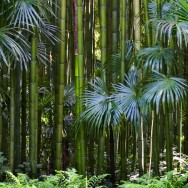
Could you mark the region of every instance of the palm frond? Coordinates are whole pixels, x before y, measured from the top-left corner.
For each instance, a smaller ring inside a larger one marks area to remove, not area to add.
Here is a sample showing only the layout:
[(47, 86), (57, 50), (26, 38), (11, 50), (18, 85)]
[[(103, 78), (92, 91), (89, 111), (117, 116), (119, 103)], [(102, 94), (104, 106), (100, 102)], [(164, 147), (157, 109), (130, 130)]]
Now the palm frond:
[(43, 18), (47, 18), (48, 17), (48, 13), (54, 14), (51, 7), (47, 2), (48, 1), (40, 0), (17, 0), (13, 6), (12, 7), (11, 13), (9, 17), (8, 18), (9, 22), (14, 24), (14, 26), (23, 27), (29, 29), (31, 27), (37, 26), (39, 28), (40, 25), (45, 25)]
[[(158, 19), (157, 3), (156, 0), (153, 0), (149, 2), (149, 7), (148, 5), (149, 13), (149, 18), (153, 23), (155, 26), (155, 23)], [(168, 2), (164, 1), (161, 1), (162, 6), (161, 13), (162, 18), (165, 18), (167, 16), (170, 9), (173, 5), (172, 1)]]
[(49, 108), (50, 107), (52, 102), (55, 98), (54, 93), (50, 92), (47, 93), (49, 94), (42, 96), (44, 97), (38, 98), (40, 99), (39, 102), (39, 109), (41, 110), (45, 108)]
[(119, 124), (121, 115), (122, 115), (116, 103), (113, 99), (113, 98), (109, 93), (105, 84), (100, 78), (95, 78), (94, 83), (90, 83), (90, 86), (91, 90), (86, 90), (83, 96), (83, 101), (85, 105), (85, 109), (83, 113), (81, 115), (81, 119), (82, 121), (86, 121), (89, 126), (89, 130), (94, 130), (96, 134), (99, 134), (99, 131), (103, 130), (107, 127), (108, 128), (111, 126), (115, 126)]
[(71, 83), (67, 85), (64, 90), (64, 105), (69, 108), (74, 106), (75, 102), (75, 87), (73, 83)]
[(125, 74), (125, 85), (121, 83), (117, 84), (114, 85), (115, 90), (116, 92), (113, 97), (120, 109), (124, 114), (126, 118), (126, 120), (136, 125), (137, 125), (140, 119), (141, 114), (144, 115), (146, 107), (143, 96), (142, 95), (142, 90), (139, 79), (140, 73), (140, 72), (136, 70), (132, 70), (134, 71), (130, 71), (126, 76)]
[[(119, 54), (113, 54), (109, 59), (108, 61), (110, 66), (109, 65), (109, 70), (111, 73), (113, 77), (113, 80), (118, 80), (120, 79), (121, 71), (121, 55)], [(128, 70), (130, 67), (133, 60), (133, 53), (134, 47), (134, 43), (130, 42), (132, 41), (127, 41), (126, 44), (126, 53), (124, 54), (126, 63), (126, 69)]]
[(41, 33), (53, 44), (57, 43), (55, 42), (60, 42), (60, 39), (58, 39), (57, 34), (60, 30), (57, 26), (49, 24), (47, 20), (45, 19), (43, 19), (44, 25), (42, 24), (43, 25), (39, 25), (38, 30), (39, 30), (39, 34)]
[(138, 54), (138, 59), (141, 61), (139, 62), (144, 61), (144, 68), (146, 69), (151, 68), (153, 70), (161, 71), (163, 67), (163, 64), (169, 65), (175, 58), (175, 54), (173, 49), (171, 48), (166, 48), (159, 46), (153, 46), (155, 47), (151, 47), (145, 48), (140, 50)]
[(29, 46), (26, 41), (27, 41), (22, 34), (18, 32), (13, 28), (3, 27), (5, 28), (0, 28), (0, 58), (2, 62), (6, 63), (6, 65), (8, 65), (11, 58), (12, 58), (15, 60), (21, 62), (19, 63), (24, 63), (30, 60), (29, 47)]
[(167, 104), (168, 108), (174, 108), (175, 102), (177, 102), (177, 103), (183, 100), (187, 93), (187, 88), (188, 88), (186, 80), (176, 77), (168, 77), (156, 71), (153, 71), (153, 73), (150, 81), (152, 82), (150, 83), (145, 86), (144, 93), (144, 97), (147, 103), (153, 104), (156, 108), (156, 111), (159, 112), (160, 106), (163, 106), (164, 113), (165, 112), (166, 106)]
[(188, 22), (187, 24), (188, 18), (187, 14), (188, 12), (188, 2), (187, 2), (183, 0), (180, 0), (176, 1), (172, 1), (169, 9), (166, 16), (157, 22), (156, 31), (157, 29), (156, 36), (156, 37), (160, 37), (161, 39), (167, 37), (168, 41), (170, 38), (174, 33), (177, 39), (177, 43), (180, 48), (182, 48), (185, 43), (186, 47), (188, 43)]
[(48, 64), (50, 60), (49, 57), (50, 52), (49, 51), (46, 45), (47, 44), (42, 43), (38, 43), (37, 46), (37, 57), (39, 61), (40, 62), (41, 62), (46, 65)]

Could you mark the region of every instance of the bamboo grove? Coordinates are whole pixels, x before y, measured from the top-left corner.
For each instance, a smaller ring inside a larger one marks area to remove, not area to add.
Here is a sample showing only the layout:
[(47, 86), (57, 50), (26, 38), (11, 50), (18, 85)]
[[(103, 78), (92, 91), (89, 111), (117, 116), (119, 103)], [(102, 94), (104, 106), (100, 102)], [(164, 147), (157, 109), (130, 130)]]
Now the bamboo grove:
[(182, 153), (188, 154), (188, 100), (187, 96), (188, 62), (188, 0), (182, 0), (52, 0), (0, 0), (0, 127), (0, 151), (7, 157), (9, 169), (15, 173), (22, 171), (29, 173), (31, 177), (35, 177), (42, 173), (50, 174), (57, 170), (72, 168), (76, 168), (80, 174), (89, 175), (109, 173), (111, 182), (129, 179), (131, 173), (138, 171), (140, 176), (147, 172), (156, 175), (160, 175), (160, 162), (166, 160), (166, 172), (177, 167), (173, 161), (173, 153), (178, 152), (181, 159)]

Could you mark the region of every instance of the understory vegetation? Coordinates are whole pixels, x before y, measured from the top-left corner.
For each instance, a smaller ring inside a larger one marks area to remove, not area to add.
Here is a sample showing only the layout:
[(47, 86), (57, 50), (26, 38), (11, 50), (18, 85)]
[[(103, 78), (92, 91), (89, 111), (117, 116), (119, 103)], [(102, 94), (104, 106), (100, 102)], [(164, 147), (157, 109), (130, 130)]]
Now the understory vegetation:
[(6, 180), (2, 183), (0, 183), (0, 187), (7, 188), (62, 188), (60, 187), (69, 188), (108, 188), (112, 187), (125, 188), (188, 188), (188, 172), (178, 172), (173, 171), (169, 172), (161, 177), (151, 177), (148, 173), (143, 176), (135, 179), (130, 182), (126, 181), (122, 181), (120, 184), (112, 185), (109, 180), (109, 174), (106, 174), (97, 176), (93, 176), (89, 178), (81, 176), (76, 173), (75, 169), (69, 169), (66, 171), (56, 171), (56, 175), (46, 176), (40, 176), (39, 179), (31, 179), (25, 174), (20, 173), (16, 176), (10, 172), (6, 171)]

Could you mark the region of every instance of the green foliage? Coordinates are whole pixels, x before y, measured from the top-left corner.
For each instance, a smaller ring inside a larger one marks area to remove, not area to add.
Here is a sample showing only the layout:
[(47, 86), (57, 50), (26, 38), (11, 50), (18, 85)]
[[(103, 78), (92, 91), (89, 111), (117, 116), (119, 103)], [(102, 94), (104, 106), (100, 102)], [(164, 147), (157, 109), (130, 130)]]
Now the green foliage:
[(69, 169), (66, 171), (56, 171), (56, 175), (52, 176), (41, 176), (41, 178), (37, 179), (31, 179), (25, 174), (19, 174), (16, 176), (11, 173), (12, 172), (7, 171), (6, 174), (6, 182), (0, 184), (0, 187), (4, 187), (11, 188), (9, 187), (20, 188), (61, 188), (59, 187), (67, 188), (71, 188), (78, 187), (76, 188), (91, 187), (101, 187), (101, 186), (104, 188), (105, 186), (102, 186), (104, 183), (104, 179), (109, 175), (105, 174), (97, 176), (93, 176), (89, 178), (86, 177), (86, 178), (81, 175), (77, 174), (76, 170), (74, 169)]
[(112, 95), (110, 95), (106, 84), (99, 77), (95, 78), (94, 83), (90, 83), (90, 86), (91, 90), (86, 90), (84, 95), (83, 97), (83, 101), (85, 105), (85, 110), (81, 115), (81, 120), (88, 122), (89, 127), (90, 125), (90, 130), (95, 131), (97, 136), (100, 131), (105, 129), (105, 127), (109, 128), (110, 126), (114, 126), (118, 125), (119, 121), (120, 121), (121, 113), (116, 103), (113, 99)]
[(187, 84), (186, 80), (181, 78), (175, 77), (168, 77), (155, 71), (153, 71), (153, 74), (151, 79), (152, 83), (149, 83), (145, 88), (145, 92), (144, 96), (146, 101), (151, 104), (152, 103), (157, 106), (156, 107), (157, 112), (159, 112), (159, 107), (162, 103), (163, 105), (163, 109), (165, 112), (165, 105), (169, 105), (168, 106), (173, 108), (174, 106), (175, 101), (179, 102), (183, 100), (186, 95), (187, 85)]
[(184, 174), (172, 172), (168, 172), (165, 176), (158, 179), (154, 177), (155, 178), (149, 178), (149, 176), (147, 174), (142, 177), (135, 180), (134, 183), (130, 182), (123, 182), (123, 184), (118, 186), (120, 188), (143, 188), (141, 187), (148, 188), (187, 188), (188, 186), (188, 173)]
[(9, 167), (5, 165), (5, 163), (7, 160), (4, 156), (2, 152), (0, 152), (0, 177), (1, 179), (3, 174), (7, 169), (8, 171)]

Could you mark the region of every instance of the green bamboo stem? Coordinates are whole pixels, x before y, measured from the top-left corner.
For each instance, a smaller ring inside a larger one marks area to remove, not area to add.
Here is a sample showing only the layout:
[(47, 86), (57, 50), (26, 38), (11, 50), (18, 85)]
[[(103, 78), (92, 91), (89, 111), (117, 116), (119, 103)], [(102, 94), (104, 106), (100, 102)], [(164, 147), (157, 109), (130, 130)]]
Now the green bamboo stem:
[(104, 173), (104, 158), (105, 144), (104, 145), (105, 141), (105, 131), (103, 130), (102, 129), (99, 136), (98, 149), (98, 156), (97, 163), (98, 161), (97, 166), (97, 173), (100, 174)]
[(21, 126), (21, 132), (22, 136), (21, 147), (21, 161), (24, 162), (26, 161), (26, 134), (27, 118), (26, 107), (27, 109), (27, 96), (26, 92), (27, 86), (26, 87), (27, 81), (26, 82), (27, 76), (26, 71), (27, 70), (23, 69), (22, 74), (22, 97), (21, 101), (22, 99), (21, 107), (22, 105)]
[(159, 20), (161, 17), (161, 13), (162, 15), (161, 8), (162, 8), (161, 4), (161, 0), (157, 0), (157, 13)]
[(38, 84), (39, 78), (39, 73), (38, 66), (39, 68), (38, 63), (36, 63), (36, 71), (35, 78), (36, 88), (35, 101), (36, 99), (35, 106), (35, 144), (36, 148), (35, 153), (35, 160), (37, 164), (39, 159), (38, 156), (39, 156), (38, 151), (41, 149), (39, 148), (38, 147), (38, 141), (39, 143), (38, 136), (39, 132), (38, 127), (38, 115), (39, 111), (38, 106), (38, 88), (39, 82)]
[[(186, 113), (184, 122), (184, 126), (183, 130), (184, 134), (184, 150), (183, 152), (188, 155), (188, 113)], [(185, 99), (185, 112), (188, 112), (188, 94), (187, 97)], [(187, 55), (186, 55), (182, 58), (184, 58), (184, 65), (183, 67), (186, 67), (188, 65), (187, 60), (188, 62), (188, 58)], [(182, 71), (184, 74), (185, 79), (187, 79), (188, 81), (188, 78), (187, 69), (184, 68)], [(184, 48), (184, 54), (186, 54), (188, 53), (188, 49), (186, 48)]]
[[(0, 150), (2, 153), (3, 149), (3, 122), (2, 107), (2, 96), (0, 92)], [(0, 88), (2, 88), (3, 76), (3, 74), (1, 73), (3, 73), (1, 69), (0, 72), (0, 80), (1, 78), (0, 84)]]
[[(101, 35), (101, 62), (103, 67), (104, 67), (106, 62), (107, 56), (107, 26), (106, 11), (106, 0), (100, 0), (100, 19)], [(106, 80), (105, 76), (105, 72), (103, 69), (102, 78), (104, 80)]]
[(143, 130), (143, 121), (141, 117), (140, 120), (140, 121), (138, 125), (138, 160), (139, 172), (139, 176), (142, 176), (144, 173), (144, 166), (145, 168), (144, 163), (144, 145)]
[(89, 162), (88, 166), (89, 164), (88, 170), (90, 175), (93, 176), (95, 173), (95, 141), (93, 136), (92, 135), (89, 139), (88, 148), (88, 158)]
[[(0, 150), (2, 153), (3, 149), (3, 123), (2, 108), (2, 96), (0, 92)], [(0, 83), (0, 88), (2, 88), (3, 78), (3, 73), (2, 68), (4, 67), (1, 67), (0, 70), (0, 80), (1, 78)], [(4, 23), (4, 19), (3, 15), (4, 14), (0, 15), (0, 28), (3, 27)], [(3, 2), (0, 8), (0, 12), (3, 12), (4, 10), (4, 5)]]
[(13, 67), (11, 70), (10, 68), (10, 126), (9, 124), (10, 128), (10, 134), (9, 138), (10, 142), (9, 149), (9, 163), (10, 169), (13, 173), (14, 169), (14, 159), (15, 155), (14, 151), (15, 139), (14, 134), (15, 136), (15, 97), (14, 99), (15, 95), (15, 79), (14, 81), (15, 75)]
[[(3, 132), (3, 119), (2, 112), (2, 108), (1, 104), (0, 105), (0, 150), (2, 153), (2, 146), (3, 142), (2, 138), (3, 140), (3, 134), (2, 136)], [(0, 103), (1, 103), (2, 99), (1, 94), (0, 95)]]
[(85, 43), (84, 41), (87, 50), (85, 50), (85, 63), (87, 66), (87, 79), (88, 81), (91, 80), (92, 76), (93, 57), (93, 52), (92, 54), (93, 48), (93, 37), (94, 39), (93, 32), (93, 4), (93, 0), (91, 1), (87, 1), (85, 2), (86, 6), (86, 10), (85, 17), (86, 20), (84, 28), (85, 28)]
[(154, 169), (154, 173), (156, 176), (159, 175), (159, 144), (158, 129), (158, 119), (157, 114), (153, 112), (153, 119), (154, 117), (153, 124), (153, 155)]
[(172, 162), (172, 147), (170, 131), (169, 116), (169, 112), (168, 107), (166, 107), (165, 116), (165, 129), (166, 145), (166, 157), (167, 167), (167, 171), (171, 171), (173, 169)]
[(121, 141), (120, 145), (121, 149), (120, 147), (121, 163), (121, 180), (127, 180), (127, 168), (126, 170), (127, 164), (127, 140), (128, 140), (127, 137), (128, 136), (127, 133), (127, 127), (123, 127), (126, 126), (128, 126), (123, 124), (121, 127), (120, 141)]
[(145, 36), (146, 46), (150, 46), (151, 44), (151, 35), (150, 30), (149, 26), (150, 28), (149, 24), (149, 20), (148, 7), (148, 0), (144, 0), (144, 8), (145, 22), (146, 26), (145, 24)]
[[(101, 39), (101, 61), (102, 67), (104, 67), (106, 62), (107, 50), (107, 29), (106, 12), (106, 0), (101, 0), (99, 1), (100, 17), (100, 21)], [(104, 162), (105, 140), (104, 136), (105, 132), (105, 130), (102, 131), (99, 136), (98, 151), (98, 165), (97, 163), (98, 168), (98, 172), (99, 174), (102, 173), (103, 169)], [(101, 77), (104, 82), (106, 79), (105, 72), (103, 68), (102, 72)]]
[[(179, 130), (178, 133), (178, 151), (180, 154), (180, 158), (181, 160), (182, 150), (182, 144), (181, 140), (182, 138), (182, 134), (183, 120), (183, 111), (182, 102), (180, 105), (180, 116), (178, 130)], [(181, 161), (180, 163), (180, 169), (181, 167)]]
[(137, 137), (136, 128), (134, 125), (132, 133), (133, 140), (132, 138), (132, 148), (133, 162), (131, 167), (131, 171), (134, 171), (135, 169), (137, 158)]
[(110, 167), (111, 181), (114, 185), (115, 182), (115, 160), (114, 145), (114, 136), (112, 126), (110, 126), (110, 132), (109, 130), (110, 134)]
[[(121, 26), (120, 24), (121, 32), (121, 81), (123, 84), (124, 78), (125, 71), (126, 73), (128, 69), (126, 65), (125, 66), (126, 60), (125, 62), (126, 44), (126, 8), (126, 0), (122, 0), (120, 1), (121, 15)], [(127, 168), (126, 170), (127, 162), (127, 155), (126, 151), (127, 145), (127, 128), (123, 126), (128, 126), (126, 125), (125, 124), (123, 120), (123, 123), (121, 127), (120, 140), (121, 138), (121, 148), (120, 152), (121, 158), (121, 178), (122, 180), (126, 180), (127, 178)]]
[(15, 169), (20, 163), (21, 165), (21, 142), (20, 135), (21, 137), (20, 130), (21, 132), (20, 123), (20, 70), (21, 72), (20, 68), (21, 68), (19, 63), (17, 63), (15, 70), (15, 143), (16, 143), (14, 147), (15, 151)]
[[(58, 63), (52, 63), (52, 75), (53, 75), (52, 77), (54, 89), (55, 101), (55, 108), (53, 113), (54, 117), (54, 121), (53, 125), (52, 123), (54, 132), (53, 137), (53, 143), (51, 145), (51, 150), (53, 151), (55, 150), (56, 142), (56, 133), (55, 131), (57, 123), (57, 120), (58, 116), (57, 118), (58, 104), (58, 99), (57, 95), (58, 91), (58, 80), (57, 82), (58, 78), (58, 66), (57, 68)], [(52, 55), (54, 62), (58, 62), (58, 56), (57, 54), (59, 49), (59, 45), (58, 47), (57, 45), (52, 48)], [(53, 12), (54, 10), (55, 15), (58, 15), (57, 7), (59, 6), (58, 2), (60, 1), (56, 0), (54, 2)], [(55, 152), (52, 152), (52, 160), (51, 165), (54, 170), (55, 167), (56, 160), (55, 157)], [(53, 20), (58, 26), (57, 22), (57, 19)]]
[[(139, 175), (142, 176), (144, 172), (144, 166), (145, 168), (144, 161), (145, 161), (144, 150), (145, 146), (144, 145), (143, 128), (143, 116), (142, 118), (141, 116), (140, 121), (138, 124), (138, 161), (139, 171)], [(141, 36), (140, 19), (140, 1), (138, 0), (133, 0), (134, 14), (134, 35), (135, 47), (138, 52), (140, 50), (141, 42)]]
[(42, 109), (39, 109), (37, 114), (38, 116), (37, 120), (38, 118), (38, 128), (36, 132), (36, 133), (37, 139), (36, 137), (37, 141), (37, 163), (40, 164), (40, 160), (42, 149), (41, 145), (42, 147), (42, 118), (41, 120), (42, 116)]
[(37, 151), (36, 140), (36, 93), (37, 89), (36, 82), (36, 68), (37, 64), (36, 60), (37, 50), (37, 44), (36, 31), (36, 27), (32, 38), (32, 57), (30, 67), (30, 75), (29, 94), (29, 135), (30, 133), (29, 142), (29, 158), (31, 165), (31, 169), (32, 177), (35, 177), (37, 173), (37, 169), (36, 164), (37, 166), (36, 155)]
[(118, 1), (116, 0), (112, 0), (112, 54), (117, 54), (118, 52)]
[[(76, 57), (75, 71), (76, 81), (76, 96), (77, 94), (76, 103), (76, 115), (79, 116), (83, 111), (83, 107), (81, 97), (83, 93), (84, 85), (84, 61), (83, 57), (84, 53), (84, 49), (83, 42), (84, 42), (83, 37), (83, 13), (82, 0), (77, 0), (77, 5), (76, 3), (77, 9), (77, 32), (78, 40), (77, 42), (78, 46), (77, 51), (78, 53)], [(85, 175), (86, 173), (86, 154), (85, 135), (84, 127), (83, 123), (80, 123), (76, 139), (77, 145), (77, 164), (78, 172), (81, 174)]]
[(137, 49), (139, 52), (140, 48), (141, 36), (140, 19), (140, 1), (138, 0), (133, 0), (134, 14), (134, 38), (136, 51)]
[(126, 0), (121, 0), (121, 80), (123, 83), (124, 79), (124, 73), (127, 72), (128, 69), (126, 65), (125, 67), (125, 61), (126, 45)]
[(55, 132), (55, 155), (54, 153), (55, 160), (55, 164), (54, 168), (57, 170), (61, 170), (62, 168), (62, 139), (63, 123), (64, 117), (63, 113), (64, 107), (64, 102), (63, 98), (64, 92), (64, 85), (65, 79), (64, 81), (65, 71), (66, 51), (65, 33), (66, 31), (66, 0), (62, 0), (61, 3), (60, 21), (61, 35), (60, 34), (61, 41), (59, 55), (59, 62), (57, 66), (57, 80), (58, 84), (57, 89), (57, 105), (56, 109), (57, 109), (56, 115), (57, 121), (56, 119)]

